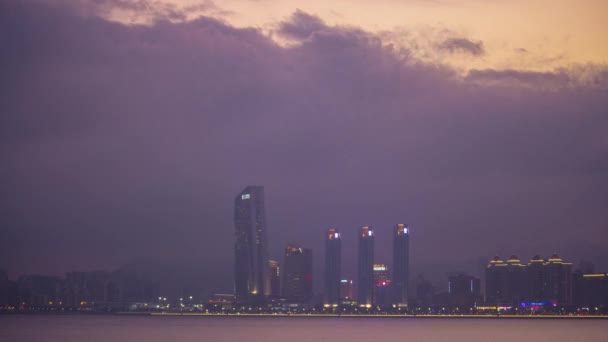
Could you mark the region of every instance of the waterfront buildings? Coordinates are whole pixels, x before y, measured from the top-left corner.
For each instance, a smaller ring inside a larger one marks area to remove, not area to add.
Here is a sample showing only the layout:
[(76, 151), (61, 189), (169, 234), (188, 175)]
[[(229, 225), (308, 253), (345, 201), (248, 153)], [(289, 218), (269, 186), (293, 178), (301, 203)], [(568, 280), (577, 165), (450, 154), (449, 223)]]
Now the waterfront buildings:
[(340, 284), (341, 276), (340, 278), (341, 262), (341, 235), (334, 227), (327, 230), (325, 237), (325, 266), (324, 270), (325, 282), (325, 294), (324, 303), (326, 306), (335, 307), (340, 303)]
[(486, 280), (486, 289), (485, 298), (487, 304), (517, 307), (523, 303), (543, 303), (543, 305), (567, 305), (572, 304), (572, 264), (562, 260), (556, 253), (545, 261), (538, 255), (531, 259), (527, 265), (523, 264), (516, 256), (511, 256), (506, 262), (495, 256), (488, 265), (485, 272)]
[(359, 306), (369, 308), (373, 305), (373, 292), (374, 288), (373, 277), (374, 251), (374, 232), (369, 226), (364, 226), (360, 228), (358, 240), (358, 273), (357, 290), (358, 294), (357, 298)]
[(285, 255), (283, 271), (283, 289), (282, 294), (288, 303), (307, 303), (312, 297), (312, 250), (307, 248), (291, 244), (288, 244), (285, 250)]
[(267, 235), (264, 199), (264, 188), (260, 186), (249, 186), (236, 196), (234, 207), (234, 219), (236, 240), (235, 245), (235, 295), (238, 302), (248, 303), (263, 302), (271, 292), (268, 282), (269, 277)]
[(402, 224), (397, 224), (394, 229), (393, 234), (393, 274), (391, 286), (393, 294), (393, 304), (399, 307), (407, 307), (408, 303), (409, 268), (409, 240), (410, 230), (408, 225)]

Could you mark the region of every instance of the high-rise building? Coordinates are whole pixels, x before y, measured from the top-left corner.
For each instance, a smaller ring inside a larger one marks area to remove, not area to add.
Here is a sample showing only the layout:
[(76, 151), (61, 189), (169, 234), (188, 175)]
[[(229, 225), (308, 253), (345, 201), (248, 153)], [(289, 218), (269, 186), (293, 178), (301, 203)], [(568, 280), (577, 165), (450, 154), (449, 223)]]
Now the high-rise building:
[(508, 290), (507, 287), (507, 276), (506, 267), (508, 266), (499, 256), (495, 256), (488, 264), (485, 271), (485, 301), (487, 304), (496, 305), (509, 303), (510, 300), (507, 297)]
[(269, 269), (270, 267), (269, 273), (270, 295), (271, 297), (276, 298), (280, 297), (280, 266), (279, 262), (273, 260), (269, 260)]
[(311, 249), (303, 248), (299, 246), (288, 244), (285, 250), (285, 257), (283, 271), (283, 296), (289, 303), (307, 303), (312, 297), (312, 253)]
[(395, 227), (393, 237), (393, 273), (391, 286), (393, 294), (393, 304), (399, 307), (407, 307), (408, 303), (409, 266), (409, 237), (410, 231), (408, 225), (402, 224), (397, 224)]
[(390, 295), (391, 283), (389, 270), (387, 264), (374, 264), (373, 267), (374, 281), (374, 285), (373, 302), (374, 306), (385, 307), (390, 305)]
[(545, 262), (538, 254), (529, 261), (527, 269), (527, 300), (533, 302), (539, 302), (543, 301), (543, 266)]
[(527, 298), (528, 291), (527, 278), (527, 266), (520, 261), (516, 256), (513, 255), (505, 262), (498, 257), (491, 260), (486, 269), (486, 303), (496, 305), (517, 306), (519, 303)]
[(339, 232), (334, 228), (330, 228), (327, 232), (325, 238), (325, 298), (324, 302), (326, 306), (336, 306), (339, 304), (340, 296), (340, 286), (341, 254), (341, 237)]
[(458, 307), (465, 310), (474, 307), (480, 296), (480, 279), (464, 273), (456, 273), (454, 274), (450, 274), (448, 278), (448, 296), (449, 304), (453, 307)]
[(351, 279), (341, 279), (340, 282), (340, 299), (343, 301), (354, 301), (353, 280)]
[(573, 303), (581, 307), (586, 307), (589, 309), (594, 307), (603, 306), (604, 308), (608, 307), (608, 273), (585, 273), (581, 271), (577, 271), (574, 275), (573, 280)]
[(506, 261), (507, 265), (505, 268), (507, 273), (506, 277), (507, 285), (507, 292), (505, 296), (512, 305), (516, 306), (528, 297), (527, 274), (527, 266), (521, 263), (520, 259), (517, 256), (513, 255)]
[(367, 226), (360, 227), (358, 253), (358, 281), (357, 286), (358, 298), (357, 298), (359, 306), (370, 308), (373, 303), (373, 280), (374, 246), (374, 233), (372, 229)]
[(268, 284), (268, 274), (269, 270), (268, 263), (267, 229), (265, 216), (264, 191), (263, 186), (248, 186), (235, 198), (234, 218), (236, 238), (235, 245), (235, 293), (237, 302), (259, 302), (269, 295), (271, 290)]
[(557, 254), (553, 254), (543, 265), (543, 300), (546, 301), (563, 305), (567, 305), (572, 304), (572, 263), (564, 262)]

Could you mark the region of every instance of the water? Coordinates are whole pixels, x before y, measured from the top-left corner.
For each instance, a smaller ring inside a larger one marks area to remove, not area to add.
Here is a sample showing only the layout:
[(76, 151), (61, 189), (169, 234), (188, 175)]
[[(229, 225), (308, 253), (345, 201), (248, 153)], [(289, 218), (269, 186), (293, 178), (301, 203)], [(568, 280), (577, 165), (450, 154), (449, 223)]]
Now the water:
[(213, 317), (174, 317), (54, 315), (27, 316), (5, 315), (0, 317), (0, 341), (51, 342), (59, 341), (63, 342), (142, 341), (149, 342), (172, 341), (187, 342), (191, 341), (236, 342), (261, 341), (267, 342), (340, 341), (358, 342), (367, 341), (421, 341), (425, 342), (448, 341), (452, 342), (491, 341), (535, 341), (608, 341), (608, 321), (602, 320), (524, 319), (466, 319), (336, 318), (263, 318)]

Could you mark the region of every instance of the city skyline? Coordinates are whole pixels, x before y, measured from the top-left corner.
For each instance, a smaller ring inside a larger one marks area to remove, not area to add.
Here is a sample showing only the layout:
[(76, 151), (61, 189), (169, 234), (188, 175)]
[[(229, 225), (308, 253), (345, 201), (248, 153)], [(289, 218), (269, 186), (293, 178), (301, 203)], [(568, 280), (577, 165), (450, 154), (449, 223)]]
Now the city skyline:
[[(14, 280), (21, 274), (63, 275), (73, 270), (156, 269), (172, 278), (195, 278), (190, 283), (205, 285), (207, 293), (234, 286), (234, 197), (248, 184), (263, 184), (267, 193), (268, 258), (282, 263), (285, 242), (293, 241), (322, 255), (325, 229), (336, 227), (343, 235), (342, 260), (356, 260), (357, 230), (363, 224), (377, 229), (375, 260), (391, 265), (392, 226), (407, 222), (417, 231), (410, 252), (412, 278), (422, 273), (431, 283), (445, 286), (444, 275), (456, 270), (480, 277), (489, 256), (542, 254), (545, 258), (555, 253), (577, 264), (582, 258), (608, 270), (608, 236), (606, 140), (607, 77), (601, 15), (605, 2), (504, 2), (454, 1), (431, 1), (336, 4), (311, 4), (296, 5), (291, 0), (272, 10), (273, 18), (257, 16), (265, 5), (248, 12), (238, 1), (187, 9), (155, 1), (148, 6), (127, 6), (133, 1), (0, 1), (1, 44), (1, 157), (0, 267)], [(313, 258), (314, 288), (322, 288), (323, 257)], [(342, 278), (357, 279), (356, 262), (342, 262)], [(428, 29), (398, 25), (407, 18), (429, 25)], [(532, 12), (543, 17), (531, 21)], [(390, 12), (385, 22), (378, 17)]]

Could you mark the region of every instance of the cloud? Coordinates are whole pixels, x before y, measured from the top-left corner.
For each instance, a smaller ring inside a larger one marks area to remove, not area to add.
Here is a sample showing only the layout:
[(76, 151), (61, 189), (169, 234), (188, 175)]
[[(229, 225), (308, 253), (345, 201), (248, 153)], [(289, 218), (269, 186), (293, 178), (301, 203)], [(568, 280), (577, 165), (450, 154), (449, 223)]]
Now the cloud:
[(564, 87), (569, 85), (571, 81), (570, 77), (566, 74), (562, 72), (536, 72), (530, 71), (504, 70), (484, 69), (486, 70), (470, 70), (466, 78), (468, 81), (489, 84), (508, 84), (525, 85), (535, 87), (547, 88)]
[[(566, 259), (606, 254), (604, 246), (608, 186), (606, 97), (604, 87), (606, 74), (602, 66), (587, 66), (581, 71), (561, 71), (533, 74), (515, 70), (476, 70), (463, 80), (449, 66), (425, 62), (385, 44), (380, 36), (355, 28), (332, 27), (305, 12), (297, 12), (281, 26), (283, 32), (301, 43), (285, 48), (255, 29), (234, 27), (208, 16), (186, 21), (157, 21), (144, 25), (127, 25), (81, 11), (83, 7), (51, 5), (33, 0), (0, 4), (0, 74), (0, 120), (1, 228), (9, 231), (9, 240), (0, 239), (0, 258), (12, 272), (61, 272), (75, 269), (110, 268), (140, 257), (185, 258), (218, 265), (230, 278), (233, 252), (232, 203), (235, 195), (247, 184), (265, 184), (272, 257), (280, 257), (285, 241), (296, 241), (315, 250), (315, 266), (321, 269), (322, 230), (335, 225), (344, 231), (344, 260), (356, 260), (355, 228), (366, 223), (377, 226), (378, 246), (390, 245), (390, 226), (408, 220), (413, 230), (412, 259), (418, 269), (428, 263), (461, 263), (497, 253), (527, 255), (559, 251)], [(390, 249), (379, 247), (378, 260), (390, 260)], [(346, 263), (344, 274), (354, 276), (354, 264)], [(508, 88), (500, 85), (504, 80), (514, 80)]]
[(328, 27), (319, 17), (309, 14), (298, 9), (291, 16), (288, 21), (284, 21), (280, 23), (278, 33), (288, 38), (297, 39), (306, 39), (314, 33), (320, 31), (329, 29)]
[(466, 38), (448, 38), (439, 44), (438, 47), (440, 50), (444, 50), (453, 53), (459, 52), (463, 53), (467, 53), (476, 56), (480, 56), (486, 53), (482, 41), (473, 41)]

